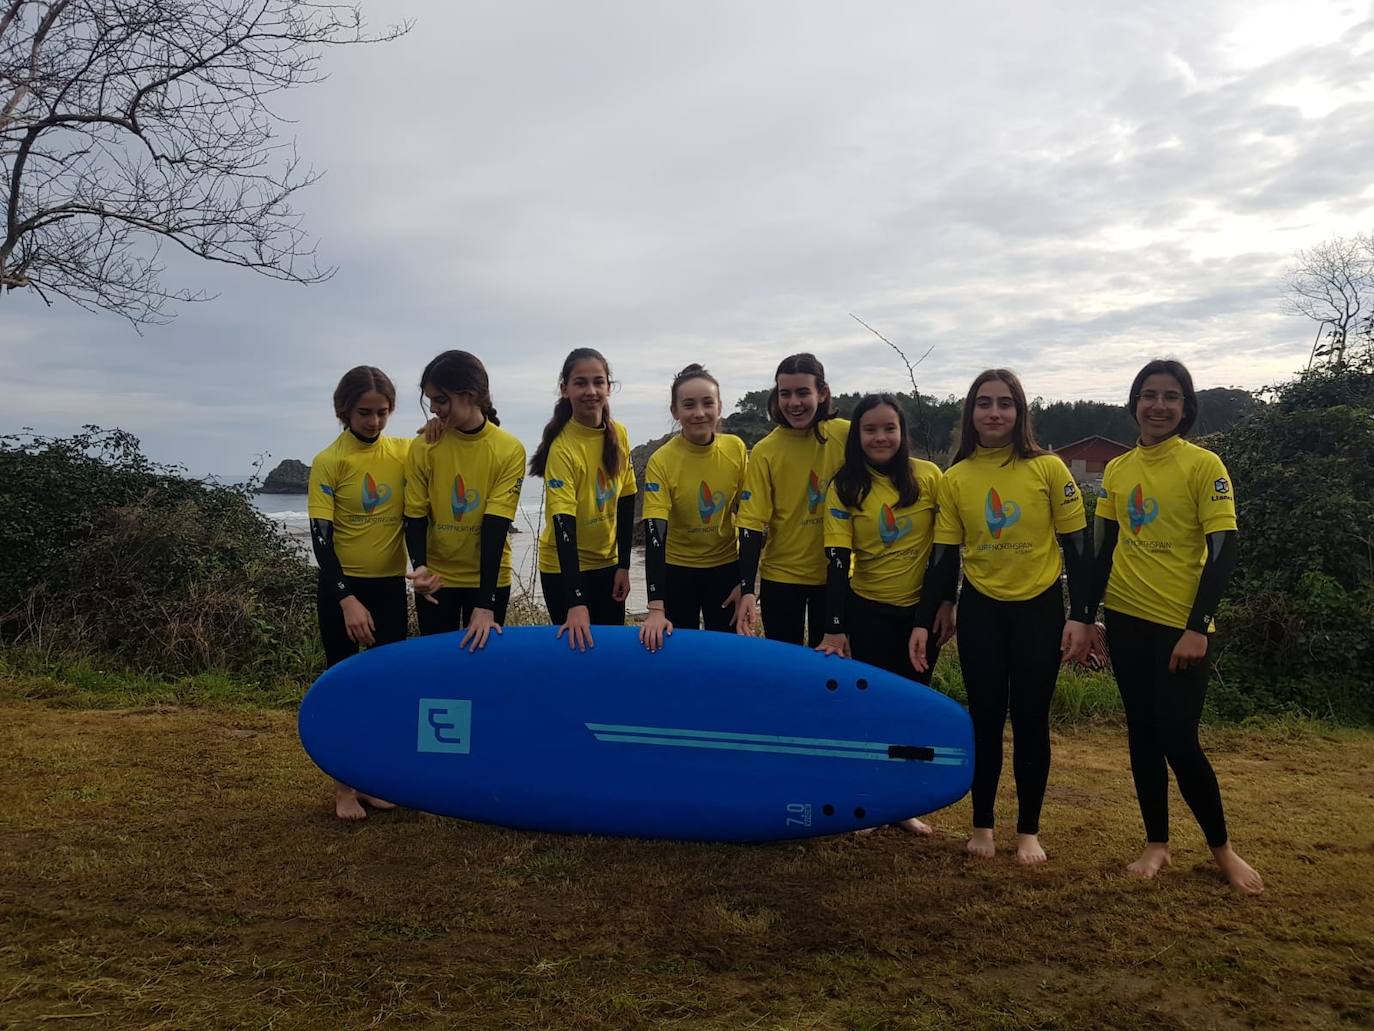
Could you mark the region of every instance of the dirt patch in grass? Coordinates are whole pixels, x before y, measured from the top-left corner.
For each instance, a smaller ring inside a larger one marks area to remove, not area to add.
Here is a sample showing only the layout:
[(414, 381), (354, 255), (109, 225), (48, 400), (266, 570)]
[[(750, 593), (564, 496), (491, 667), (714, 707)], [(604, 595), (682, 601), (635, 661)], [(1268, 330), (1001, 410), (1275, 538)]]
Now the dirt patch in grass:
[[(1140, 1028), (1361, 1027), (1374, 1019), (1374, 733), (1204, 728), (1223, 786), (1235, 842), (1263, 873), (1270, 890), (1260, 899), (1237, 898), (1220, 881), (1184, 804), (1173, 798), (1175, 866), (1152, 884), (1121, 875), (1141, 837), (1120, 729), (1099, 727), (1059, 732), (1043, 834), (1052, 862), (1039, 871), (965, 858), (966, 802), (935, 816), (936, 838), (923, 841), (889, 828), (871, 835), (752, 847), (695, 845), (527, 834), (396, 810), (347, 827), (331, 817), (328, 783), (300, 750), (288, 712), (161, 708), (93, 711), (56, 707), (0, 692), (0, 1027), (633, 1027), (924, 1028)], [(1013, 821), (1009, 786), (999, 814), (1006, 829)]]

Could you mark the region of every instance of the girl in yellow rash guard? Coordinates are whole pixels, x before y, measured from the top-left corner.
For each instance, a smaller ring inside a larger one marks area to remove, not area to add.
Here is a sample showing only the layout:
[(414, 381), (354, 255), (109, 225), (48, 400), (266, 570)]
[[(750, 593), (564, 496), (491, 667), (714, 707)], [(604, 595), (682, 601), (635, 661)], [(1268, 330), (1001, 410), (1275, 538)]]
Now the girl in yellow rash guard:
[[(857, 404), (846, 440), (845, 460), (829, 486), (824, 523), (824, 540), (827, 563), (827, 626), (818, 651), (852, 657), (928, 685), (938, 650), (938, 636), (927, 645), (927, 669), (917, 673), (909, 655), (909, 638), (915, 622), (924, 573), (931, 553), (937, 506), (937, 489), (944, 475), (934, 463), (910, 457), (906, 418), (896, 398), (887, 394), (869, 394)], [(942, 623), (948, 620), (952, 604), (947, 602), (938, 608)]]
[(646, 467), (644, 491), (645, 562), (649, 613), (640, 631), (640, 639), (651, 652), (661, 647), (663, 636), (678, 626), (730, 632), (739, 592), (739, 574), (734, 513), (743, 485), (747, 464), (745, 444), (739, 437), (715, 432), (721, 412), (718, 381), (699, 364), (688, 365), (672, 380), (670, 410), (682, 430), (652, 454)]
[(459, 645), (474, 651), (485, 646), (490, 631), (501, 632), (510, 598), (511, 566), (508, 532), (517, 509), (526, 458), (524, 446), (500, 426), (484, 365), (472, 353), (451, 349), (435, 357), (422, 372), (420, 386), (434, 416), (442, 423), (443, 433), (433, 445), (419, 439), (411, 444), (406, 476), (405, 537), (412, 564), (417, 617), (422, 635), (467, 628)]
[(1198, 402), (1189, 370), (1175, 360), (1155, 360), (1141, 369), (1130, 387), (1127, 409), (1140, 428), (1138, 447), (1107, 464), (1095, 515), (1096, 569), (1093, 609), (1105, 586), (1106, 625), (1114, 672), (1126, 711), (1132, 772), (1146, 833), (1145, 851), (1127, 869), (1135, 875), (1150, 879), (1169, 864), (1168, 771), (1172, 767), (1181, 793), (1203, 830), (1216, 862), (1235, 889), (1257, 895), (1264, 889), (1260, 875), (1231, 849), (1217, 778), (1197, 738), (1206, 689), (1208, 637), (1215, 612), (1235, 564), (1237, 522), (1232, 484), (1220, 457), (1183, 439), (1197, 417)]
[[(385, 373), (375, 367), (359, 366), (344, 374), (333, 395), (334, 412), (345, 428), (333, 442), (312, 460), (308, 501), (312, 545), (319, 568), (317, 610), (327, 666), (331, 666), (365, 648), (404, 640), (408, 626), (402, 515), (405, 464), (410, 440), (381, 436), (395, 403), (395, 387)], [(336, 780), (336, 814), (340, 819), (357, 820), (367, 816), (359, 800), (379, 808), (392, 808), (390, 803), (361, 794)]]
[[(958, 568), (959, 548), (963, 547), (964, 580), (958, 603), (959, 658), (974, 727), (973, 828), (967, 851), (981, 859), (994, 856), (994, 804), (1001, 770), (1003, 727), (1010, 706), (1014, 743), (1013, 768), (1018, 797), (1017, 860), (1025, 865), (1045, 862), (1046, 855), (1038, 840), (1039, 818), (1050, 765), (1049, 711), (1061, 660), (1076, 661), (1086, 654), (1091, 637), (1091, 552), (1080, 493), (1064, 462), (1036, 444), (1023, 389), (1014, 373), (994, 368), (976, 377), (964, 402), (959, 445), (942, 482), (931, 561), (922, 590), (922, 605), (910, 641), (913, 663), (919, 671), (928, 668), (929, 607), (950, 596)], [(1066, 623), (1059, 579), (1067, 569), (1071, 612)]]
[(567, 632), (569, 647), (584, 650), (593, 644), (591, 625), (623, 625), (628, 594), (636, 479), (630, 462), (628, 437), (624, 427), (611, 418), (608, 400), (613, 378), (605, 357), (591, 348), (577, 348), (566, 357), (559, 378), (560, 398), (530, 463), (530, 472), (545, 479), (546, 522), (538, 545), (541, 586), (552, 623), (560, 626), (558, 637)]
[[(870, 393), (857, 404), (846, 440), (845, 459), (829, 486), (824, 523), (824, 540), (827, 563), (827, 628), (818, 651), (852, 657), (928, 685), (942, 634), (933, 634), (926, 671), (916, 672), (909, 654), (909, 639), (916, 617), (922, 578), (932, 547), (938, 486), (943, 474), (935, 464), (911, 457), (906, 418), (895, 396)], [(899, 821), (898, 826), (915, 834), (930, 835), (933, 828), (914, 817)], [(951, 603), (939, 607), (938, 622), (942, 629), (950, 619)]]
[[(777, 368), (768, 410), (777, 427), (753, 447), (736, 521), (739, 528), (741, 593), (736, 624), (739, 634), (755, 634), (759, 605), (763, 607), (766, 638), (815, 647), (823, 636), (826, 574), (823, 550), (823, 508), (830, 479), (842, 463), (849, 421), (836, 418), (822, 363), (811, 354), (801, 353), (786, 357)], [(756, 600), (755, 577), (761, 572), (761, 594)]]

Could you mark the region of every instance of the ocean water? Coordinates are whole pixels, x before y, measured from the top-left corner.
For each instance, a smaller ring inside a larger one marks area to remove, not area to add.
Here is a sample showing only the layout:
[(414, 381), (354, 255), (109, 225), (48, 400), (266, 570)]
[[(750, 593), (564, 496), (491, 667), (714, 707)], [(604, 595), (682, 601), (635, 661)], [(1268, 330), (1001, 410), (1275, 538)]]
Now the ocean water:
[[(515, 591), (523, 586), (537, 600), (542, 601), (538, 580), (537, 557), (538, 534), (542, 526), (542, 481), (526, 479), (514, 525), (522, 532), (510, 536)], [(259, 511), (280, 522), (288, 533), (299, 542), (302, 552), (313, 565), (314, 560), (309, 541), (309, 519), (307, 509), (307, 494), (257, 494), (251, 501)], [(631, 592), (627, 602), (627, 610), (635, 615), (648, 611), (642, 548), (636, 548), (632, 556), (631, 575)]]

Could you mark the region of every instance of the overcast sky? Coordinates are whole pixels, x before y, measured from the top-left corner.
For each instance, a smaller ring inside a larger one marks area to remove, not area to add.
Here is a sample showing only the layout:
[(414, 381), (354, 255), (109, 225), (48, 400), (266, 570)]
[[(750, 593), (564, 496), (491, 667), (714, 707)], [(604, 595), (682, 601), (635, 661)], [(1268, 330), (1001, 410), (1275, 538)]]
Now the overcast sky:
[(1279, 311), (1283, 273), (1298, 248), (1374, 227), (1374, 9), (1368, 2), (1141, 2), (1127, 10), (1086, 0), (974, 4), (770, 2), (371, 2), (363, 7), (375, 26), (412, 16), (416, 29), (399, 42), (326, 54), (329, 81), (297, 93), (288, 104), (303, 157), (329, 174), (298, 202), (335, 278), (317, 287), (286, 286), (240, 270), (177, 262), (168, 280), (219, 294), (140, 337), (125, 323), (16, 293), (0, 298), (0, 368), (8, 385), (0, 428), (66, 433), (87, 422), (137, 433), (154, 459), (185, 464), (192, 473), (243, 474), (259, 452), (308, 461), (337, 432), (329, 398), (341, 372), (358, 363), (381, 365), (399, 385), (397, 433), (419, 425), (417, 375), (438, 350), (461, 346), (485, 360), (504, 424), (532, 446), (550, 412), (561, 358), (576, 345), (603, 350), (622, 385), (612, 405), (636, 442), (668, 431), (667, 384), (683, 363), (702, 360), (719, 376), (728, 409), (743, 391), (765, 387), (779, 358), (806, 349), (823, 358), (836, 391), (902, 388), (907, 376), (893, 354), (847, 316), (855, 311), (914, 356), (935, 346), (918, 373), (924, 392), (962, 394), (975, 373), (993, 363), (1018, 369), (1031, 396), (1119, 400), (1142, 361), (1161, 354), (1184, 359), (1200, 385), (1261, 386), (1304, 365), (1313, 330)]

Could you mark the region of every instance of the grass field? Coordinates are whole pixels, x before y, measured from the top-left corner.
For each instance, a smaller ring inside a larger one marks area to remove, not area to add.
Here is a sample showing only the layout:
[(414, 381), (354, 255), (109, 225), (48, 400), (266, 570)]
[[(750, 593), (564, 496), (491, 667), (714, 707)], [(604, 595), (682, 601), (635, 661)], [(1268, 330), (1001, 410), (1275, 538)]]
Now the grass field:
[[(1121, 728), (1102, 722), (1059, 729), (1042, 839), (1052, 855), (1047, 868), (1023, 871), (1004, 853), (985, 863), (964, 856), (967, 801), (935, 816), (936, 838), (922, 841), (896, 831), (750, 848), (531, 835), (396, 810), (345, 826), (331, 817), (329, 783), (299, 749), (290, 710), (237, 704), (231, 685), (130, 689), (126, 698), (107, 688), (7, 670), (0, 685), (0, 1027), (336, 1027), (1103, 1028), (1371, 1027), (1374, 1011), (1374, 733), (1299, 724), (1203, 729), (1224, 788), (1235, 844), (1262, 872), (1269, 890), (1257, 900), (1235, 896), (1210, 866), (1202, 837), (1175, 796), (1175, 866), (1151, 884), (1121, 875), (1140, 840)], [(1004, 790), (1001, 824), (1013, 821)], [(140, 699), (134, 708), (92, 708)]]

